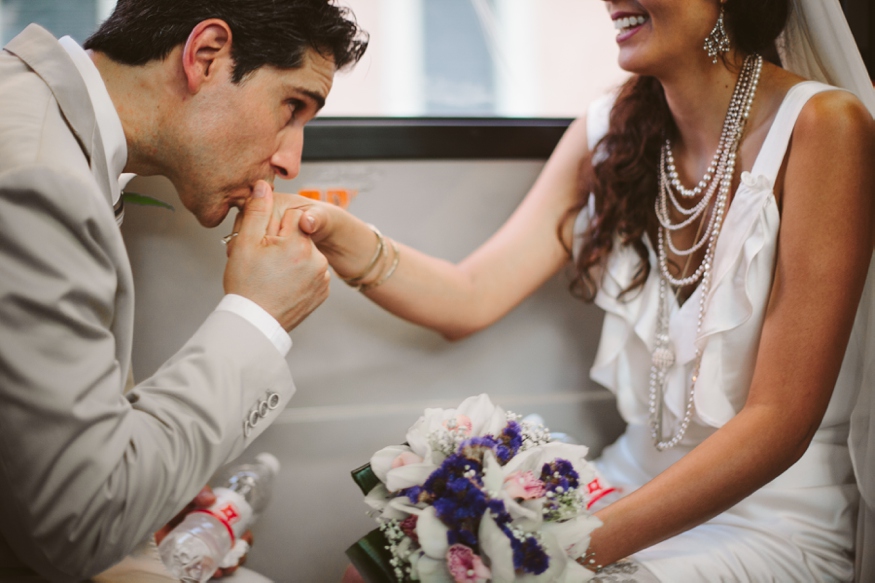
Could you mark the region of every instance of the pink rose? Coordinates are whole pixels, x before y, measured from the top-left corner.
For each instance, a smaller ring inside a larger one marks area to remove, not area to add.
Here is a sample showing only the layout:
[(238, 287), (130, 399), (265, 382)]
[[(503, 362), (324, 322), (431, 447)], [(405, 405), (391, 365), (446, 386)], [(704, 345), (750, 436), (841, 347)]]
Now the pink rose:
[(507, 476), (504, 481), (504, 488), (510, 497), (525, 500), (538, 498), (545, 495), (545, 490), (544, 483), (540, 480), (530, 471), (523, 472), (517, 471)]
[(473, 551), (471, 548), (461, 544), (455, 544), (449, 547), (446, 555), (447, 565), (450, 575), (456, 583), (479, 583), (487, 581), (491, 578), (491, 571)]
[(406, 451), (400, 454), (392, 461), (391, 465), (391, 469), (395, 469), (407, 465), (422, 462), (424, 459), (412, 452)]
[(463, 414), (459, 414), (455, 418), (448, 420), (443, 423), (444, 427), (450, 431), (459, 433), (465, 436), (470, 435), (473, 427), (471, 419), (467, 416)]

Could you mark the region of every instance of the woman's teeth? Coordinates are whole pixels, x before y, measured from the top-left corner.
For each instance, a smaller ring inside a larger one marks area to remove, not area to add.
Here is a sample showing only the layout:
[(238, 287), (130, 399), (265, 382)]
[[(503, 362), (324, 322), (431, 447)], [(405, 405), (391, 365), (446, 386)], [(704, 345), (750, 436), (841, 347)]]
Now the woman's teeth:
[(615, 28), (621, 32), (625, 32), (646, 22), (646, 17), (638, 15), (640, 16), (632, 16), (620, 18), (614, 21)]

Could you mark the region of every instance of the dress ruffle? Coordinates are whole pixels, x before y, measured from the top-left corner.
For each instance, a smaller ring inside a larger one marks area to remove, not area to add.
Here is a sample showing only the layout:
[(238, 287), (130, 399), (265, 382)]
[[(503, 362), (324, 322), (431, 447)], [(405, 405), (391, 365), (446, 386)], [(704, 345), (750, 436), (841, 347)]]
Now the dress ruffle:
[[(699, 379), (696, 385), (695, 410), (700, 421), (712, 427), (721, 427), (740, 411), (748, 392), (774, 268), (776, 244), (780, 218), (770, 179), (745, 172), (725, 219), (717, 244), (711, 287), (706, 300), (701, 332), (696, 338), (697, 318), (701, 291), (698, 287), (682, 306), (673, 305), (670, 318), (670, 333), (675, 346), (676, 360), (666, 388), (666, 406), (677, 418), (682, 417), (697, 345), (703, 351)], [(646, 378), (633, 378), (629, 371), (650, 367), (629, 366), (628, 359), (649, 359), (655, 338), (659, 296), (659, 276), (655, 251), (645, 238), (653, 267), (643, 287), (620, 298), (620, 292), (628, 286), (640, 266), (638, 255), (628, 246), (616, 248), (607, 262), (595, 303), (606, 312), (600, 346), (590, 376), (616, 394), (621, 412), (630, 422), (644, 420), (648, 414), (647, 404), (639, 397), (647, 391), (633, 390), (636, 383), (647, 382)]]

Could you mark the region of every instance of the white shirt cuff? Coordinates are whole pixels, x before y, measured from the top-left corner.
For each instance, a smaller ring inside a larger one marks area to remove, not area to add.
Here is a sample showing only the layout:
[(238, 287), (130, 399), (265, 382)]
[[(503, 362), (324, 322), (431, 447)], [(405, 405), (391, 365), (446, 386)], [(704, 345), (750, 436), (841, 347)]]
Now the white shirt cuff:
[(234, 294), (226, 294), (216, 307), (214, 311), (225, 311), (237, 314), (252, 324), (264, 334), (274, 345), (284, 358), (292, 347), (292, 339), (278, 321), (256, 303), (242, 296)]

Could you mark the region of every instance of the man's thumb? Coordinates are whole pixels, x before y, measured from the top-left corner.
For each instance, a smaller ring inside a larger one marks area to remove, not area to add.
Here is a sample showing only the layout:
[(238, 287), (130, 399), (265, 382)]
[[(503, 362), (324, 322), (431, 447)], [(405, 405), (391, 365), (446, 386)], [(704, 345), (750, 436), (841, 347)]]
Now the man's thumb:
[(269, 223), (271, 219), (273, 206), (273, 190), (266, 181), (258, 181), (254, 186), (252, 195), (246, 201), (241, 225), (239, 233), (241, 238), (259, 241), (266, 235)]

